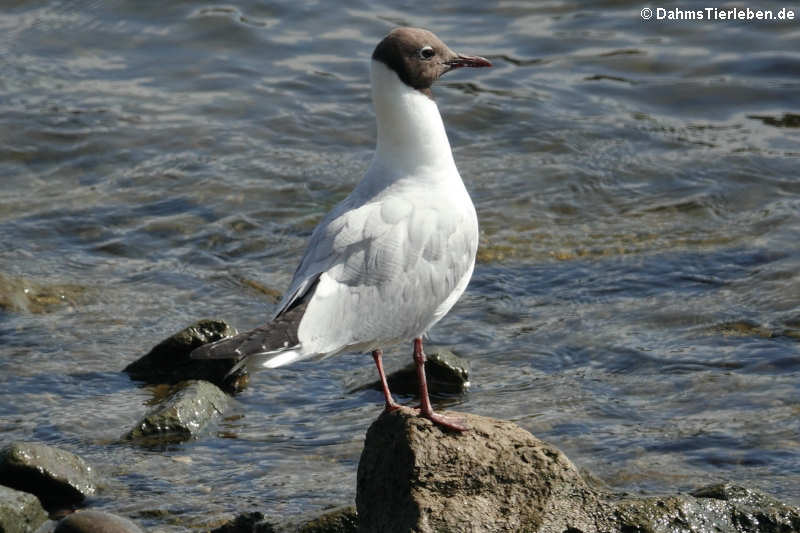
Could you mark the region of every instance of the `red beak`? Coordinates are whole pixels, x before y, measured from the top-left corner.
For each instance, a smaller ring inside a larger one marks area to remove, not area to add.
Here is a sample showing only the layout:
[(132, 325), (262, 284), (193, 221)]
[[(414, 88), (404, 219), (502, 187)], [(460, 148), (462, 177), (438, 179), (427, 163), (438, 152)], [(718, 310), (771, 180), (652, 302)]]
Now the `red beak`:
[(444, 62), (453, 69), (463, 67), (490, 67), (493, 65), (486, 59), (479, 56), (469, 56), (459, 55), (455, 58)]

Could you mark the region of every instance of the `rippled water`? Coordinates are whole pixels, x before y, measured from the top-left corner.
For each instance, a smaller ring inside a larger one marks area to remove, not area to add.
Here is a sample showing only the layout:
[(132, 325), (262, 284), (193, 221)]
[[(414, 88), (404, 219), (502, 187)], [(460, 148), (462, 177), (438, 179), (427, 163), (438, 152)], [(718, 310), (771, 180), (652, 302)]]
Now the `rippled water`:
[[(449, 346), (472, 362), (471, 392), (438, 405), (512, 420), (559, 447), (618, 491), (653, 493), (683, 491), (714, 480), (735, 480), (800, 504), (800, 179), (800, 22), (675, 22), (640, 19), (642, 4), (630, 2), (497, 2), (466, 7), (452, 2), (360, 3), (343, 9), (311, 1), (273, 5), (245, 0), (222, 4), (186, 2), (17, 2), (3, 7), (0, 22), (0, 440), (42, 440), (86, 456), (106, 478), (103, 493), (90, 505), (128, 516), (157, 532), (201, 529), (235, 513), (252, 510), (283, 516), (353, 501), (357, 463), (367, 425), (381, 412), (380, 392), (347, 393), (353, 374), (371, 366), (369, 357), (350, 355), (259, 374), (221, 423), (198, 440), (164, 450), (142, 450), (117, 440), (144, 413), (153, 392), (129, 381), (119, 370), (166, 336), (203, 316), (224, 317), (243, 330), (267, 318), (289, 279), (314, 224), (357, 183), (371, 156), (375, 130), (368, 92), (369, 57), (376, 42), (395, 24), (423, 25), (435, 31), (456, 50), (488, 56), (495, 68), (451, 74), (435, 90), (460, 170), (477, 206), (482, 229), (479, 262), (467, 294), (431, 334), (432, 343)], [(391, 349), (389, 356), (410, 359), (410, 346)]]

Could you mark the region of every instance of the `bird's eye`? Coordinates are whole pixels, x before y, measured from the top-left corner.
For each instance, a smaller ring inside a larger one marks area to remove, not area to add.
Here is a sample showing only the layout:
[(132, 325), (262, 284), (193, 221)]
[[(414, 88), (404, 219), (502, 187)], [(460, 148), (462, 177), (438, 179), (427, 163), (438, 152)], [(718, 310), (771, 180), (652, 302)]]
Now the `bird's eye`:
[(435, 54), (435, 52), (431, 46), (425, 46), (417, 51), (420, 58), (424, 60), (428, 60), (432, 58)]

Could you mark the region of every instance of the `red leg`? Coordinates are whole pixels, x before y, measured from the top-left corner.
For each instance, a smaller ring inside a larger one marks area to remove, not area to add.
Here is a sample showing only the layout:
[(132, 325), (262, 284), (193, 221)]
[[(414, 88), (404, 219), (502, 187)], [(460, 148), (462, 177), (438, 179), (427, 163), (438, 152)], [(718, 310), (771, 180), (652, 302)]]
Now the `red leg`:
[(392, 397), (389, 389), (382, 363), (382, 349), (377, 349), (372, 352), (372, 355), (379, 373), (383, 392), (385, 399), (385, 411), (389, 412), (400, 408), (400, 405), (395, 402)]
[(414, 351), (413, 355), (416, 366), (419, 384), (419, 392), (421, 401), (420, 410), (420, 415), (430, 420), (440, 426), (457, 431), (464, 431), (468, 429), (457, 421), (435, 413), (432, 408), (429, 397), (424, 366), (426, 359), (422, 346), (422, 339), (417, 337), (414, 341)]

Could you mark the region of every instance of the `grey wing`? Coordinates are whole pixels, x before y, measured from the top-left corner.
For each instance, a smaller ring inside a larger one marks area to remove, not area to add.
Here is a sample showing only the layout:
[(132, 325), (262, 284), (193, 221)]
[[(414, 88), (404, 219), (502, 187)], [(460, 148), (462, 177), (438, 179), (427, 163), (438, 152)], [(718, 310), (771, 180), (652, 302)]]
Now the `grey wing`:
[(351, 231), (353, 216), (340, 216), (340, 213), (349, 213), (350, 203), (349, 197), (335, 207), (315, 229), (288, 290), (285, 295), (280, 306), (269, 323), (249, 331), (199, 347), (190, 354), (193, 359), (241, 359), (241, 363), (235, 367), (234, 371), (246, 363), (250, 366), (277, 366), (317, 354), (303, 349), (297, 332), (309, 302), (313, 298), (320, 276), (341, 254), (340, 246), (342, 239), (351, 240), (348, 236), (336, 238), (339, 234)]
[(312, 292), (311, 286), (316, 283), (321, 273), (326, 271), (336, 260), (341, 250), (337, 249), (342, 240), (337, 241), (337, 236), (343, 232), (347, 233), (348, 228), (352, 226), (350, 219), (347, 215), (353, 203), (351, 197), (347, 197), (332, 209), (315, 228), (309, 240), (305, 251), (296, 269), (291, 283), (274, 315), (275, 318), (292, 306), (296, 301)]
[[(472, 268), (477, 244), (477, 224), (473, 210), (462, 212), (437, 204), (433, 206), (424, 196), (413, 199), (394, 197), (356, 206), (349, 196), (327, 216), (314, 231), (282, 304), (273, 322), (248, 334), (220, 342), (220, 348), (209, 347), (207, 353), (234, 351), (240, 355), (253, 354), (265, 366), (273, 366), (317, 355), (329, 355), (345, 349), (365, 351), (422, 334), (445, 313), (463, 290)], [(276, 341), (296, 342), (298, 349), (282, 353), (264, 352), (265, 348), (276, 345), (272, 340), (277, 333)], [(277, 322), (291, 323), (295, 335), (290, 337), (271, 325)], [(298, 302), (303, 302), (302, 313), (295, 311)]]
[(332, 258), (323, 272), (298, 330), (298, 336), (303, 345), (318, 353), (331, 353), (347, 348), (365, 351), (398, 341), (408, 340), (423, 333), (447, 311), (441, 307), (456, 292), (461, 293), (472, 269), (477, 241), (477, 223), (473, 211), (458, 212), (439, 205), (432, 206), (423, 198), (393, 198), (363, 206), (344, 215), (348, 219), (335, 236), (332, 243)]

